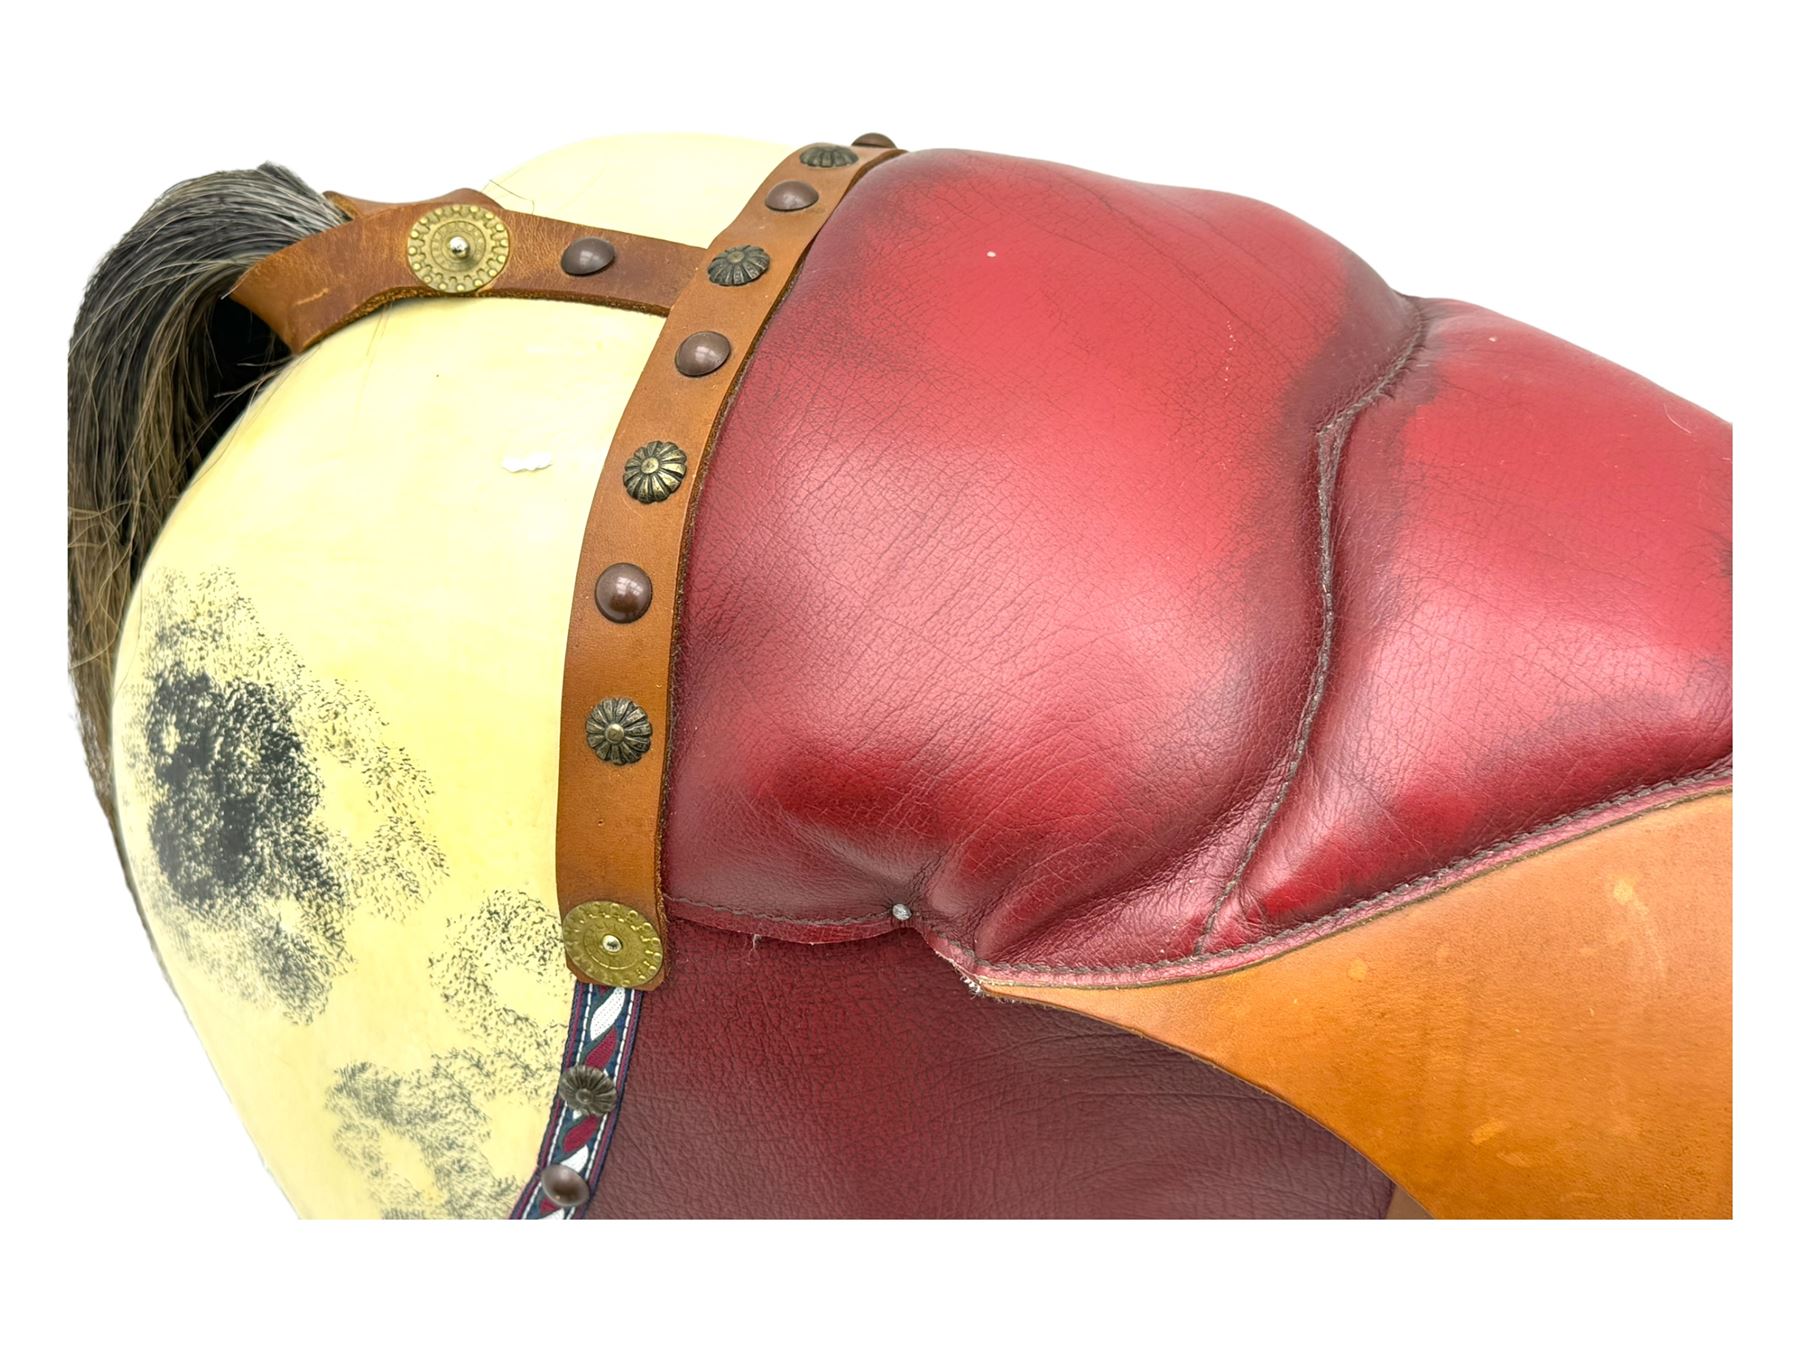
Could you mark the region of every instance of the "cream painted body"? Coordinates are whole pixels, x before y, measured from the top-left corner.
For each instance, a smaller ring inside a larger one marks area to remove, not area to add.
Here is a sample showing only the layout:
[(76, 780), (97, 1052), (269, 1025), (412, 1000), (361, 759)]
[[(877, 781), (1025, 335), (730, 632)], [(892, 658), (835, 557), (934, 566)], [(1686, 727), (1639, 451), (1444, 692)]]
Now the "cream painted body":
[[(291, 364), (251, 406), (190, 486), (157, 544), (123, 628), (114, 693), (119, 816), (134, 881), (174, 986), (261, 1153), (294, 1206), (305, 1215), (503, 1214), (530, 1175), (552, 1097), (572, 987), (555, 936), (556, 729), (572, 572), (595, 484), (615, 426), (662, 322), (644, 314), (550, 301), (431, 299), (402, 303), (349, 326)], [(628, 137), (587, 142), (546, 156), (484, 188), (507, 207), (705, 246), (731, 221), (785, 149), (708, 137)], [(180, 705), (184, 727), (258, 728), (224, 818), (185, 833), (168, 785), (183, 739), (155, 710)], [(174, 848), (210, 877), (243, 871), (204, 857), (212, 844), (269, 872), (202, 916), (177, 900), (164, 854)], [(267, 787), (295, 735), (309, 788), (294, 798)], [(262, 970), (251, 957), (271, 933), (292, 938), (303, 960)], [(299, 840), (310, 871), (266, 855), (268, 839)], [(240, 809), (259, 821), (248, 847), (237, 830)], [(379, 198), (380, 183), (346, 186)]]

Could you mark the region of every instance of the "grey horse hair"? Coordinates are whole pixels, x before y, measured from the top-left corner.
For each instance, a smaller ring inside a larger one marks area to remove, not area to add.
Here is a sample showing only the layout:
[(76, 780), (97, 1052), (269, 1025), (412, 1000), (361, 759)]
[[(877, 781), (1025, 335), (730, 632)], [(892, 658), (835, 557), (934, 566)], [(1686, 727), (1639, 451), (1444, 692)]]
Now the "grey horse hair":
[(249, 311), (221, 301), (249, 267), (275, 251), (344, 222), (344, 213), (286, 169), (267, 163), (254, 170), (220, 172), (182, 182), (161, 195), (100, 263), (89, 282), (70, 343), (68, 366), (68, 583), (69, 661), (90, 777), (116, 834), (110, 759), (112, 677), (120, 628), (134, 585), (178, 497), (260, 384), (288, 358), (284, 345)]

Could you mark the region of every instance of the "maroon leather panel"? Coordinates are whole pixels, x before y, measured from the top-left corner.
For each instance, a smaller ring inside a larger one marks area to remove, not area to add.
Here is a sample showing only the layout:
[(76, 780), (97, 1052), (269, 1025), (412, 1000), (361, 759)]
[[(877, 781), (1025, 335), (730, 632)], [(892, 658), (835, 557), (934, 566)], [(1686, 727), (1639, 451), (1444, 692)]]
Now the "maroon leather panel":
[(758, 348), (722, 432), (697, 518), (687, 578), (665, 865), (672, 911), (705, 922), (818, 942), (882, 932), (897, 902), (959, 963), (1067, 969), (1179, 961), (1281, 932), (1621, 791), (1687, 775), (1729, 752), (1728, 429), (1704, 412), (1568, 345), (1467, 306), (1406, 301), (1339, 245), (1267, 206), (1221, 194), (1130, 184), (1056, 166), (959, 152), (920, 152), (875, 170), (838, 211)]
[(1731, 752), (1731, 429), (1714, 416), (1611, 364), (1538, 331), (1467, 304), (1427, 302), (1428, 337), (1401, 382), (1359, 420), (1344, 457), (1336, 497), (1337, 635), (1325, 697), (1291, 794), (1209, 944), (1215, 950), (1258, 938), (1432, 871), (1463, 852), (1620, 793), (1699, 771)]
[(1381, 1217), (1392, 1183), (1345, 1144), (1290, 1109), (1216, 1069), (1083, 1017), (972, 995), (915, 934), (895, 934), (850, 946), (806, 946), (744, 937), (676, 921), (671, 948), (681, 954), (664, 985), (646, 1000), (618, 1132), (592, 1217)]
[[(670, 900), (717, 907), (809, 922), (878, 917), (899, 901), (980, 951), (1015, 960), (1133, 960), (1186, 953), (1274, 783), (1270, 768), (1307, 693), (1318, 614), (1313, 430), (1388, 368), (1414, 331), (1413, 310), (1340, 246), (1268, 206), (1220, 194), (1137, 185), (1051, 165), (955, 152), (915, 153), (874, 171), (836, 214), (758, 348), (718, 442), (689, 556), (665, 865)], [(846, 936), (834, 921), (811, 935)]]

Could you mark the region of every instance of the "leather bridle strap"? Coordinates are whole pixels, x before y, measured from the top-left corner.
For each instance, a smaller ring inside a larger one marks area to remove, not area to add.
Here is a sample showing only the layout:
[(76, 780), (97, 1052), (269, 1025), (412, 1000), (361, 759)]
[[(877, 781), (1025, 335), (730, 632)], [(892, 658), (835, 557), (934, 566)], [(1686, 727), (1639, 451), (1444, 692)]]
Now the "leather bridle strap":
[(561, 710), (556, 879), (568, 961), (577, 978), (606, 985), (652, 989), (664, 976), (667, 933), (661, 882), (663, 819), (672, 730), (672, 672), (684, 560), (708, 452), (750, 352), (827, 218), (862, 174), (899, 151), (886, 145), (811, 145), (781, 162), (715, 244), (673, 307), (618, 425), (590, 511), (575, 577)]
[(353, 321), (400, 300), (435, 296), (564, 300), (665, 315), (705, 261), (707, 253), (689, 245), (510, 211), (478, 191), (462, 189), (428, 201), (389, 205), (326, 193), (350, 220), (273, 253), (248, 269), (228, 297), (256, 313), (296, 355)]

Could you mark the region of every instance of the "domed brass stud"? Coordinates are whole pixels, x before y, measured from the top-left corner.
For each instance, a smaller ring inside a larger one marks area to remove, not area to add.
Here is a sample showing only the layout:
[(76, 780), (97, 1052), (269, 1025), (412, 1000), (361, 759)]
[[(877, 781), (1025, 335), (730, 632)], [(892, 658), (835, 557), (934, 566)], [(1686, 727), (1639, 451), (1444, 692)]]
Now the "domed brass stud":
[(831, 169), (846, 167), (858, 162), (859, 156), (848, 147), (832, 144), (815, 144), (801, 151), (798, 158), (800, 163), (810, 168)]
[(769, 209), (781, 212), (803, 210), (817, 203), (819, 195), (815, 188), (802, 180), (785, 180), (773, 186), (765, 197), (765, 204)]
[(587, 1064), (575, 1064), (564, 1070), (559, 1080), (558, 1095), (572, 1109), (587, 1115), (602, 1116), (609, 1114), (617, 1104), (617, 1086), (611, 1075), (600, 1069)]
[(570, 1209), (586, 1203), (590, 1196), (590, 1189), (586, 1180), (580, 1173), (564, 1165), (554, 1163), (546, 1166), (540, 1174), (539, 1181), (545, 1196), (560, 1208)]
[(729, 248), (711, 260), (707, 268), (709, 280), (716, 284), (733, 287), (747, 284), (756, 280), (768, 271), (771, 260), (767, 252), (756, 245), (742, 245)]
[(629, 623), (641, 618), (648, 609), (652, 600), (653, 588), (649, 577), (642, 569), (631, 563), (615, 563), (604, 570), (596, 582), (595, 593), (597, 607), (603, 616), (615, 623)]
[(611, 243), (598, 237), (589, 236), (575, 240), (564, 251), (561, 257), (561, 266), (565, 273), (572, 276), (585, 276), (595, 274), (610, 266), (616, 259), (616, 249)]
[(682, 341), (677, 350), (675, 364), (679, 373), (692, 378), (703, 377), (716, 371), (729, 359), (732, 350), (730, 342), (723, 334), (708, 329), (690, 335)]
[(685, 476), (688, 458), (679, 445), (663, 441), (650, 441), (641, 446), (628, 458), (623, 471), (623, 482), (628, 493), (640, 503), (653, 504), (666, 500), (678, 489)]
[(420, 218), (408, 233), (407, 260), (414, 273), (427, 287), (444, 294), (466, 294), (482, 289), (502, 273), (510, 255), (510, 234), (497, 214), (472, 204), (438, 206)]
[(890, 149), (897, 148), (895, 142), (889, 137), (880, 133), (864, 133), (852, 142), (853, 146), (860, 147)]
[(571, 966), (587, 981), (612, 987), (637, 988), (654, 978), (663, 964), (663, 942), (647, 918), (628, 906), (608, 901), (591, 901), (576, 906), (563, 917), (563, 933), (566, 955)]
[(649, 750), (653, 737), (653, 730), (647, 714), (632, 700), (621, 698), (606, 698), (590, 711), (585, 724), (585, 737), (590, 747), (601, 760), (619, 766), (634, 764)]

